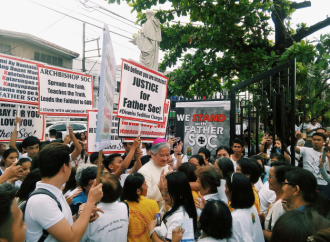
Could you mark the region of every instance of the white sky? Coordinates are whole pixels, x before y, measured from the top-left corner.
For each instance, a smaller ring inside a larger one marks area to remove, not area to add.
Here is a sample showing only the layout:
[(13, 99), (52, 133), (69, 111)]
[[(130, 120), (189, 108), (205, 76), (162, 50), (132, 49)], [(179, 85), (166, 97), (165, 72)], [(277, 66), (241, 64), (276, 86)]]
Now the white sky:
[[(40, 6), (28, 0), (1, 0), (1, 14), (0, 29), (29, 33), (63, 47), (79, 53), (81, 58), (82, 48), (82, 22), (67, 17)], [(140, 26), (133, 27), (133, 24), (109, 13), (100, 10), (103, 14), (95, 10), (84, 8), (82, 4), (77, 0), (32, 0), (47, 6), (94, 24), (101, 27), (103, 26), (102, 21), (115, 27), (109, 27), (110, 30), (129, 37), (138, 32)], [(330, 13), (330, 0), (311, 0), (312, 7), (299, 10), (292, 17), (291, 23), (294, 28), (297, 23), (304, 22), (310, 25), (325, 19)], [(126, 39), (114, 34), (111, 34), (117, 65), (121, 63), (120, 58), (139, 60), (139, 51), (137, 47), (130, 43)], [(131, 9), (123, 0), (120, 5), (114, 4), (109, 5), (107, 1), (99, 0), (91, 0), (94, 2), (132, 21), (136, 21), (136, 12), (130, 13)], [(102, 46), (102, 30), (86, 24), (86, 39), (91, 39), (101, 37), (100, 46)], [(308, 39), (319, 38), (320, 34), (330, 33), (330, 27), (327, 27), (311, 35)], [(86, 50), (96, 49), (96, 42), (91, 42), (86, 45)], [(167, 3), (160, 7), (169, 9), (171, 4)], [(86, 15), (101, 21), (99, 22), (79, 14), (80, 13)], [(181, 21), (189, 22), (189, 18), (180, 18)], [(86, 55), (96, 55), (96, 52), (91, 52)], [(88, 5), (95, 5), (89, 1)], [(159, 54), (162, 58), (163, 53)], [(158, 9), (157, 6), (152, 9)], [(121, 20), (115, 20), (113, 17)], [(79, 1), (84, 2), (84, 0)]]

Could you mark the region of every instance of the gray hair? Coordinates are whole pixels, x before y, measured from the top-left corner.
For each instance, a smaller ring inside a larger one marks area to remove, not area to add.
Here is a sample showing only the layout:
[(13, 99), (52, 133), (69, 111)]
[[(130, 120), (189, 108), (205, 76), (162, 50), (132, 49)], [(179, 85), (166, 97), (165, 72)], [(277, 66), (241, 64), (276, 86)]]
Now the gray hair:
[(79, 182), (83, 171), (84, 170), (89, 167), (95, 167), (95, 165), (93, 164), (80, 164), (77, 169), (75, 177), (75, 179), (78, 183)]
[(164, 148), (165, 147), (171, 148), (170, 147), (169, 143), (165, 142), (161, 142), (156, 144), (154, 146), (153, 144), (150, 150), (154, 155), (156, 155), (160, 149)]

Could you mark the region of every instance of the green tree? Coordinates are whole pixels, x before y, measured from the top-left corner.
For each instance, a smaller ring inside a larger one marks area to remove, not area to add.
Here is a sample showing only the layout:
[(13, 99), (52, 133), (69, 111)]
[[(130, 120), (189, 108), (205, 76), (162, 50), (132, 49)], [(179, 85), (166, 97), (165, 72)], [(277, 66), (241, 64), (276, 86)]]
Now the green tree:
[[(194, 0), (168, 0), (172, 5), (170, 10), (157, 10), (156, 17), (162, 22), (162, 41), (160, 47), (166, 53), (160, 67), (163, 70), (176, 64), (178, 60), (182, 60), (182, 66), (168, 75), (170, 79), (168, 90), (169, 95), (200, 96), (209, 96), (223, 88), (229, 89), (233, 85), (272, 68), (293, 54), (288, 54), (287, 49), (292, 47), (295, 52), (297, 47), (300, 52), (294, 53), (305, 68), (316, 58), (316, 52), (311, 45), (301, 42), (306, 37), (330, 24), (330, 17), (311, 26), (301, 23), (297, 25), (295, 29), (290, 25), (290, 17), (294, 11), (311, 5), (310, 1), (298, 3), (286, 0)], [(137, 11), (138, 22), (142, 24), (146, 21), (146, 15), (141, 12), (158, 4), (163, 4), (167, 0), (126, 0), (132, 8), (132, 12)], [(177, 16), (190, 16), (190, 23), (182, 25), (180, 22), (176, 24), (168, 24)], [(275, 33), (275, 41), (269, 40), (272, 33)], [(190, 49), (196, 50), (194, 54), (189, 53), (184, 55)], [(274, 22), (274, 29), (270, 23), (270, 19)], [(224, 87), (220, 83), (221, 79), (225, 82)], [(283, 57), (284, 52), (289, 55)], [(304, 78), (303, 82), (308, 82)], [(318, 64), (322, 66), (319, 60)], [(115, 2), (114, 0), (108, 2)]]

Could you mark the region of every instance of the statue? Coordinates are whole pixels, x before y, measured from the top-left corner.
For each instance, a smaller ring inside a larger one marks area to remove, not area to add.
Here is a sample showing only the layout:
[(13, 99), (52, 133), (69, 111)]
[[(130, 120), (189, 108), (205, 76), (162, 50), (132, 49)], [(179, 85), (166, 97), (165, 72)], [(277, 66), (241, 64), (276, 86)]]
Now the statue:
[(160, 43), (162, 39), (161, 36), (161, 32), (160, 21), (155, 18), (155, 13), (150, 10), (146, 10), (147, 21), (143, 25), (141, 31), (133, 40), (129, 41), (138, 46), (139, 50), (141, 51), (140, 58), (140, 62), (147, 67), (156, 71), (158, 71), (158, 65), (159, 49)]

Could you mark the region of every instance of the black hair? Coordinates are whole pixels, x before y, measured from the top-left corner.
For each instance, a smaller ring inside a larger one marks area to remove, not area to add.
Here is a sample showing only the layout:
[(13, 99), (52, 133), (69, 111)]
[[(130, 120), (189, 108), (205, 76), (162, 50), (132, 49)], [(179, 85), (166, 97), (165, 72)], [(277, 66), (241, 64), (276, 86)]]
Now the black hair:
[(197, 214), (189, 183), (189, 182), (185, 174), (180, 172), (175, 172), (167, 175), (166, 177), (169, 195), (173, 201), (173, 207), (169, 211), (165, 213), (163, 217), (163, 221), (164, 221), (178, 210), (180, 206), (184, 206), (183, 207), (186, 213), (188, 213), (189, 217), (193, 219), (194, 230), (196, 231), (197, 227)]
[(180, 145), (180, 141), (176, 141), (174, 142), (172, 147), (175, 148), (179, 143)]
[(128, 176), (127, 177), (124, 183), (121, 200), (122, 201), (126, 200), (132, 202), (139, 202), (140, 195), (137, 194), (137, 190), (140, 189), (142, 192), (142, 186), (145, 181), (145, 179), (143, 175), (139, 173), (133, 173)]
[(232, 231), (232, 218), (231, 213), (228, 207), (228, 205), (221, 201), (213, 200), (207, 202), (201, 214), (199, 222), (200, 222), (201, 228), (207, 235), (218, 240), (223, 239), (229, 239), (232, 234), (231, 229)]
[(255, 199), (252, 187), (249, 178), (245, 175), (241, 173), (229, 173), (226, 178), (226, 182), (227, 186), (231, 192), (231, 202), (230, 206), (233, 208), (238, 209), (249, 208), (253, 206), (255, 201)]
[(2, 156), (3, 160), (1, 163), (1, 166), (4, 166), (5, 165), (5, 161), (11, 153), (12, 153), (16, 152), (18, 155), (19, 157), (19, 154), (17, 150), (18, 149), (12, 148), (10, 148), (4, 151)]
[(275, 158), (279, 161), (284, 161), (285, 159), (283, 154), (275, 153), (271, 153), (270, 156), (271, 159)]
[(322, 115), (318, 115), (317, 118), (317, 120), (320, 116), (323, 120), (323, 116)]
[(121, 155), (117, 153), (115, 153), (110, 155), (105, 159), (104, 159), (102, 163), (103, 163), (104, 167), (111, 173), (109, 166), (110, 165), (112, 164), (116, 157), (121, 157)]
[(271, 238), (271, 242), (292, 242), (290, 241), (299, 242), (306, 242), (308, 237), (316, 233), (317, 231), (329, 228), (330, 226), (330, 222), (317, 213), (317, 212), (310, 209), (305, 209), (303, 210), (295, 210), (289, 211), (282, 215), (277, 221), (273, 229)]
[(32, 161), (28, 158), (21, 158), (20, 160), (19, 158), (18, 165), (21, 165), (25, 163), (26, 162), (31, 162), (31, 166), (32, 165)]
[(228, 173), (233, 172), (235, 171), (233, 163), (230, 159), (226, 157), (221, 157), (223, 158), (218, 159), (218, 166), (221, 171), (223, 175), (223, 177), (226, 177)]
[(286, 173), (285, 177), (288, 182), (289, 183), (294, 186), (299, 186), (302, 197), (305, 202), (310, 204), (311, 207), (325, 217), (326, 217), (329, 211), (329, 207), (326, 199), (322, 194), (317, 191), (317, 182), (316, 178), (313, 173), (307, 170), (299, 168), (296, 168)]
[(313, 134), (312, 137), (317, 136), (318, 136), (322, 137), (325, 142), (326, 140), (326, 136), (322, 133), (317, 132)]
[(87, 167), (87, 168), (83, 170), (79, 181), (79, 184), (83, 190), (85, 190), (84, 187), (87, 186), (90, 180), (94, 180), (96, 177), (97, 171), (97, 167), (95, 166), (90, 166), (92, 167)]
[(262, 172), (261, 177), (260, 177), (262, 181), (263, 181), (266, 174), (267, 174), (265, 170), (265, 162), (263, 158), (259, 155), (254, 155), (249, 158), (251, 158), (257, 160), (255, 161), (261, 160), (262, 164), (261, 163), (262, 168)]
[(181, 164), (178, 168), (178, 172), (182, 172), (183, 173), (187, 176), (189, 182), (196, 182), (197, 180), (196, 172), (197, 168), (197, 166), (189, 162), (188, 162)]
[(9, 183), (5, 183), (0, 185), (0, 215), (1, 213), (0, 220), (0, 238), (6, 239), (8, 241), (12, 241), (13, 237), (13, 232), (12, 228), (14, 221), (11, 208), (13, 202), (15, 202), (14, 200), (17, 189)]
[(152, 144), (153, 143), (146, 143), (146, 150), (149, 151), (151, 150)]
[(244, 146), (244, 142), (240, 139), (237, 138), (233, 140), (231, 144), (231, 146), (234, 146), (235, 142), (236, 143), (240, 144), (243, 149)]
[[(99, 154), (99, 152), (95, 152), (91, 154), (90, 157), (90, 163), (95, 164), (95, 160), (97, 165), (97, 161)], [(103, 153), (102, 154), (102, 158), (105, 159), (105, 157)]]
[(217, 188), (220, 187), (220, 181), (222, 178), (222, 173), (217, 169), (212, 166), (204, 166), (197, 170), (196, 173), (197, 177), (198, 177), (202, 187), (205, 189), (209, 188), (209, 193), (212, 194), (217, 193)]
[(322, 127), (318, 128), (317, 129), (317, 130), (321, 130), (320, 129), (326, 132), (326, 131), (327, 130)]
[(78, 132), (74, 134), (77, 140), (83, 141), (81, 139), (81, 136), (79, 132)]
[(50, 137), (51, 136), (55, 136), (56, 138), (57, 133), (56, 129), (50, 129), (49, 132)]
[(237, 165), (240, 165), (241, 169), (241, 172), (246, 175), (250, 175), (250, 180), (253, 184), (257, 183), (262, 173), (263, 172), (262, 167), (258, 162), (258, 161), (252, 158), (242, 158), (237, 161)]
[(274, 167), (275, 171), (275, 176), (279, 184), (280, 183), (285, 182), (285, 177), (286, 173), (294, 169), (288, 162), (284, 161), (274, 161), (271, 165), (271, 167)]
[(203, 153), (205, 155), (205, 159), (208, 161), (210, 161), (210, 158), (211, 154), (209, 150), (205, 148), (201, 147), (203, 148), (201, 148), (198, 150), (198, 154), (201, 153)]
[[(250, 131), (248, 130), (250, 129), (245, 129), (243, 133)], [(251, 131), (249, 132), (253, 133), (255, 132), (251, 129)]]
[(119, 179), (115, 176), (111, 174), (108, 172), (104, 173), (100, 177), (102, 185), (103, 196), (100, 201), (103, 203), (112, 203), (118, 200), (121, 194), (122, 190), (122, 188)]
[(22, 201), (26, 201), (27, 200), (30, 193), (35, 190), (37, 181), (41, 181), (41, 177), (39, 169), (38, 168), (33, 170), (27, 175), (27, 176), (22, 183), (19, 190), (18, 191), (16, 196), (19, 198), (20, 202)]
[(38, 159), (38, 155), (36, 156), (32, 159), (31, 170), (32, 171), (35, 169), (39, 168)]
[(300, 121), (299, 120), (300, 116), (298, 115), (296, 115), (295, 118), (295, 123), (298, 127), (300, 125)]
[(317, 121), (317, 118), (316, 117), (312, 117), (310, 120), (311, 124), (313, 121), (313, 120)]
[(37, 143), (40, 147), (40, 142), (38, 138), (33, 136), (28, 136), (30, 137), (25, 138), (22, 143), (22, 148), (26, 149), (27, 147), (36, 145)]
[(189, 160), (190, 162), (190, 159), (194, 158), (198, 160), (199, 165), (202, 166), (206, 165), (204, 159), (201, 155), (195, 154), (197, 155), (192, 155)]
[(229, 147), (225, 146), (219, 146), (216, 150), (216, 157), (218, 153), (218, 152), (223, 149), (227, 151), (226, 152), (228, 153), (229, 156), (231, 152), (230, 151)]
[(59, 173), (60, 169), (62, 168), (64, 164), (68, 166), (69, 168), (70, 158), (70, 151), (69, 146), (58, 143), (50, 143), (50, 144), (46, 146), (39, 152), (37, 160), (38, 160), (38, 166), (40, 170), (41, 177), (46, 177), (50, 178), (55, 176), (55, 175)]
[(62, 140), (63, 139), (63, 135), (61, 131), (57, 131), (56, 138), (57, 139), (61, 139)]
[(68, 180), (65, 184), (65, 186), (62, 192), (64, 195), (67, 191), (71, 191), (73, 190), (77, 187), (77, 183), (75, 179), (76, 171), (76, 167), (72, 167), (70, 176)]

